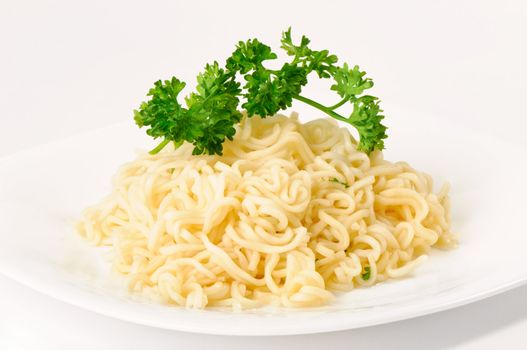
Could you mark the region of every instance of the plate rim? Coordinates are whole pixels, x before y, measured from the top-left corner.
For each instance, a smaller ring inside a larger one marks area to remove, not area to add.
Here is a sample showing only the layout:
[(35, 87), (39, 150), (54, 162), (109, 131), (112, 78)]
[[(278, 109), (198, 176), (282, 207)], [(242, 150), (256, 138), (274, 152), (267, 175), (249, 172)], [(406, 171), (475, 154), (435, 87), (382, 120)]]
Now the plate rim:
[(24, 278), (25, 273), (17, 274), (19, 277), (2, 269), (0, 264), (0, 274), (22, 285), (61, 302), (101, 315), (130, 323), (173, 331), (178, 331), (196, 334), (202, 334), (236, 336), (281, 336), (294, 335), (317, 334), (358, 329), (387, 324), (430, 315), (449, 310), (483, 300), (522, 286), (527, 284), (527, 275), (497, 286), (466, 295), (465, 297), (440, 303), (432, 307), (424, 308), (407, 308), (408, 311), (398, 313), (393, 316), (357, 324), (341, 322), (336, 324), (310, 326), (303, 323), (298, 326), (294, 323), (288, 323), (288, 327), (283, 327), (282, 321), (279, 326), (255, 328), (245, 328), (240, 331), (236, 328), (211, 327), (209, 323), (205, 323), (198, 327), (190, 326), (186, 323), (176, 323), (170, 324), (140, 319), (138, 315), (130, 317), (134, 312), (127, 314), (105, 310), (103, 305), (96, 303), (83, 302), (84, 299), (68, 293), (61, 294), (58, 288), (48, 288), (44, 285), (33, 280)]

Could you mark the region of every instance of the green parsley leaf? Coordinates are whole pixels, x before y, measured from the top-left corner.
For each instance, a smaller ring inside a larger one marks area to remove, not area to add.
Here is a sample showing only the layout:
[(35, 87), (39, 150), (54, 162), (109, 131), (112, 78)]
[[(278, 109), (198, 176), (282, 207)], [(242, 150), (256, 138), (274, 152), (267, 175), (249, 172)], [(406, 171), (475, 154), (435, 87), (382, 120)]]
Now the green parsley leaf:
[(153, 88), (149, 91), (148, 96), (152, 96), (150, 101), (142, 103), (139, 109), (134, 111), (134, 117), (135, 121), (139, 127), (148, 126), (147, 134), (155, 138), (162, 137), (169, 135), (174, 139), (192, 139), (191, 131), (186, 129), (186, 125), (180, 122), (185, 118), (185, 110), (178, 101), (178, 96), (181, 91), (185, 87), (185, 83), (174, 77), (170, 80), (160, 81), (155, 82)]
[(281, 42), (282, 44), (281, 48), (285, 50), (287, 54), (294, 57), (292, 64), (300, 65), (306, 71), (306, 75), (312, 71), (316, 71), (320, 78), (329, 78), (335, 69), (334, 65), (338, 60), (337, 56), (333, 55), (330, 55), (328, 50), (317, 51), (311, 50), (308, 46), (310, 41), (306, 36), (302, 36), (301, 41), (299, 45), (294, 45), (291, 35), (291, 27), (283, 33)]
[(150, 91), (148, 95), (153, 97), (147, 102), (143, 102), (139, 109), (135, 111), (135, 121), (139, 127), (148, 126), (147, 134), (155, 138), (163, 137), (164, 141), (150, 153), (157, 153), (171, 140), (177, 147), (185, 141), (192, 143), (195, 147), (192, 154), (222, 154), (222, 145), (225, 139), (232, 139), (235, 133), (234, 125), (241, 120), (242, 115), (237, 109), (239, 102), (238, 96), (240, 92), (239, 85), (235, 80), (233, 75), (220, 68), (216, 61), (212, 64), (206, 65), (204, 72), (198, 75), (197, 82), (197, 92), (190, 94), (185, 100), (188, 108), (184, 108), (178, 101), (178, 95), (186, 84), (175, 78), (163, 82), (158, 81)]
[(330, 182), (334, 182), (344, 186), (346, 189), (350, 187), (350, 185), (346, 182), (344, 182), (334, 177), (329, 179)]
[(346, 62), (342, 67), (336, 69), (333, 75), (334, 81), (335, 79), (335, 84), (331, 86), (331, 90), (336, 91), (341, 97), (346, 98), (353, 96), (362, 94), (364, 90), (371, 88), (373, 84), (372, 80), (368, 78), (363, 79), (366, 73), (359, 70), (359, 66), (355, 66), (350, 70)]
[(288, 30), (283, 32), (281, 42), (282, 43), (281, 48), (284, 49), (289, 56), (295, 56), (295, 59), (297, 59), (308, 56), (311, 51), (308, 47), (310, 40), (306, 36), (302, 36), (301, 40), (300, 45), (294, 45), (292, 40), (291, 31), (291, 27), (289, 27)]
[(352, 98), (353, 106), (353, 111), (349, 118), (349, 123), (355, 127), (358, 131), (360, 136), (360, 140), (358, 149), (368, 153), (375, 149), (384, 150), (384, 140), (387, 136), (385, 132), (387, 128), (380, 123), (384, 117), (381, 113), (383, 112), (380, 108), (378, 98), (367, 95), (356, 98)]
[(263, 68), (262, 63), (266, 60), (276, 59), (277, 55), (271, 51), (270, 47), (260, 42), (256, 39), (253, 39), (246, 42), (240, 41), (238, 44), (236, 49), (231, 56), (227, 59), (226, 68), (230, 71), (234, 72), (239, 71), (242, 75), (253, 69)]
[(371, 276), (371, 270), (370, 266), (366, 266), (364, 269), (364, 274), (363, 272), (361, 276), (363, 280), (369, 280)]

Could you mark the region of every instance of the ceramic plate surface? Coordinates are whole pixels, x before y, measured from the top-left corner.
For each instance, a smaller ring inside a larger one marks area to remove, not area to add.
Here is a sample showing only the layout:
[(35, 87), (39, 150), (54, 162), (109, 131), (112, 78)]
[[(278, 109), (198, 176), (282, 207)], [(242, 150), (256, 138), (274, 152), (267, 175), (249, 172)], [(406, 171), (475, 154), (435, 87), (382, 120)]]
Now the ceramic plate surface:
[(106, 251), (90, 246), (76, 235), (72, 227), (84, 207), (98, 201), (111, 190), (110, 180), (119, 165), (134, 158), (136, 150), (151, 147), (151, 141), (132, 123), (116, 125), (54, 142), (0, 159), (0, 272), (41, 292), (77, 306), (119, 319), (162, 328), (202, 333), (244, 335), (278, 335), (323, 332), (355, 328), (395, 321), (443, 310), (481, 299), (524, 283), (527, 279), (527, 266), (525, 262), (527, 197), (525, 182), (527, 150), (516, 148), (491, 136), (491, 130), (470, 130), (434, 119), (406, 113), (405, 119), (397, 118), (397, 124), (391, 127), (386, 158), (390, 160), (405, 160), (418, 169), (430, 173), (438, 183), (448, 180), (451, 184), (453, 227), (460, 237), (460, 247), (451, 251), (436, 251), (411, 276), (339, 295), (335, 303), (322, 308), (303, 310), (272, 310), (266, 309), (237, 312), (211, 310), (197, 311), (148, 303), (126, 293), (120, 282), (110, 277)]

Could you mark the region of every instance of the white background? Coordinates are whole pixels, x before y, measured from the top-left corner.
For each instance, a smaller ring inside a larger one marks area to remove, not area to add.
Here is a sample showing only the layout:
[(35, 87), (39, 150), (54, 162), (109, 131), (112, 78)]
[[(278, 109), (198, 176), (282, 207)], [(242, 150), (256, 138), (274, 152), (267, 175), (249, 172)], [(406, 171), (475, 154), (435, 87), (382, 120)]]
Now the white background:
[[(442, 116), (453, 126), (492, 126), (497, 135), (519, 145), (527, 146), (525, 101), (527, 92), (527, 4), (520, 1), (376, 1), (281, 1), (184, 1), (146, 2), (124, 1), (34, 1), (0, 2), (0, 156), (77, 132), (131, 119), (131, 112), (139, 103), (154, 80), (176, 75), (193, 86), (194, 77), (207, 61), (224, 60), (238, 40), (255, 36), (277, 48), (280, 31), (291, 25), (294, 33), (304, 33), (312, 39), (314, 47), (327, 48), (345, 60), (360, 64), (376, 81), (375, 94), (382, 97), (388, 125), (397, 123), (397, 115), (390, 115), (390, 110), (419, 111), (425, 119), (430, 115)], [(297, 348), (380, 348), (437, 349), (450, 348), (473, 349), (502, 347), (507, 349), (527, 347), (527, 287), (522, 287), (499, 296), (457, 309), (412, 320), (354, 331), (296, 337), (246, 338), (194, 335), (148, 328), (110, 319), (60, 303), (0, 276), (0, 349), (164, 349), (190, 347), (194, 349), (218, 347), (262, 349)], [(386, 143), (396, 142), (395, 135)]]

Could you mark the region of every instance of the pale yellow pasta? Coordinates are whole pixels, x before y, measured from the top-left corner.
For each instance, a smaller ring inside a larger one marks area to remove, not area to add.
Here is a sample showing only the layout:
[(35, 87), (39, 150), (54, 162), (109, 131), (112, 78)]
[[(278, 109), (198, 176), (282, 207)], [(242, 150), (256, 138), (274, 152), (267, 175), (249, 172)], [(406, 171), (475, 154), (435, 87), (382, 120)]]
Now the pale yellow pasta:
[(156, 300), (188, 307), (225, 306), (241, 309), (258, 307), (269, 304), (290, 307), (304, 307), (324, 304), (333, 299), (335, 291), (347, 291), (359, 286), (370, 286), (378, 282), (407, 275), (426, 258), (431, 247), (449, 248), (456, 244), (450, 229), (448, 186), (435, 195), (431, 177), (415, 170), (405, 163), (392, 163), (384, 160), (381, 151), (369, 155), (356, 150), (356, 143), (347, 128), (340, 128), (334, 120), (322, 119), (303, 124), (293, 117), (244, 118), (233, 141), (225, 142), (223, 156), (192, 156), (192, 145), (185, 144), (177, 149), (168, 147), (157, 155), (143, 153), (135, 160), (123, 166), (115, 176), (113, 193), (99, 204), (85, 210), (78, 225), (79, 232), (94, 244), (112, 246), (114, 268), (126, 277), (131, 289)]

